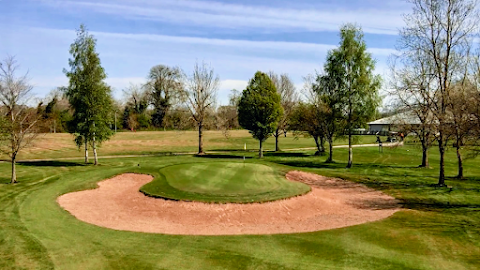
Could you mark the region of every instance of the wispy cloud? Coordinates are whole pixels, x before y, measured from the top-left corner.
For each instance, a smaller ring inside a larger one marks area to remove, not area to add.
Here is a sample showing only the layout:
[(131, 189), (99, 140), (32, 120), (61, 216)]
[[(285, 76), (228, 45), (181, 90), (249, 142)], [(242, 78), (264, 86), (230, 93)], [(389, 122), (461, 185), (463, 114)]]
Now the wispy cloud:
[(134, 19), (140, 19), (187, 25), (192, 25), (208, 27), (238, 29), (244, 28), (255, 29), (272, 29), (288, 31), (296, 30), (309, 31), (338, 31), (339, 25), (348, 22), (359, 23), (367, 33), (394, 35), (398, 34), (398, 28), (403, 27), (402, 10), (363, 8), (350, 9), (346, 7), (333, 9), (327, 6), (323, 9), (317, 9), (277, 8), (269, 6), (250, 6), (230, 3), (207, 1), (170, 0), (154, 1), (135, 1), (129, 0), (111, 1), (75, 1), (43, 0), (42, 2), (48, 5), (64, 9), (69, 9), (74, 12), (87, 11)]
[[(205, 38), (182, 36), (176, 36), (149, 34), (137, 34), (117, 33), (90, 31), (96, 38), (104, 38), (122, 40), (120, 39), (128, 40), (145, 41), (163, 43), (173, 43), (199, 45), (203, 45), (223, 47), (239, 48), (253, 50), (264, 49), (282, 51), (291, 51), (303, 53), (325, 53), (337, 47), (336, 45), (299, 42), (269, 41), (259, 41), (243, 40), (227, 39)], [(396, 50), (387, 48), (368, 48), (369, 52), (377, 56), (388, 56), (396, 52)], [(55, 33), (61, 35), (72, 36), (74, 32), (73, 30), (34, 28), (35, 31)]]

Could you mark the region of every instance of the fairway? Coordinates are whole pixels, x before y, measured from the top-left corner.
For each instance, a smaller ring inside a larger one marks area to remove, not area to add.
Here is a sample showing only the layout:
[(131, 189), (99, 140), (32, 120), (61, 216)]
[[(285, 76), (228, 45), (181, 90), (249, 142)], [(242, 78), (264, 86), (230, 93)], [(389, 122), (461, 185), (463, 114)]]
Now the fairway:
[(141, 191), (149, 196), (177, 200), (223, 203), (240, 203), (263, 202), (287, 198), (304, 194), (311, 190), (309, 187), (301, 183), (289, 181), (279, 172), (269, 166), (261, 164), (233, 162), (210, 162), (208, 163), (201, 163), (183, 164), (166, 167), (160, 170), (161, 177), (143, 187)]

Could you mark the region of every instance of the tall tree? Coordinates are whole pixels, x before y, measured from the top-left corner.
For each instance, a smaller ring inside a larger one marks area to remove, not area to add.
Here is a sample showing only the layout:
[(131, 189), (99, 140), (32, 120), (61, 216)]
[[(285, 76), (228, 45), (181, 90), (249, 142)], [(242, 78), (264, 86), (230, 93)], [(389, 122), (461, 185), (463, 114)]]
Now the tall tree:
[(276, 88), (281, 98), (281, 105), (283, 109), (283, 115), (280, 119), (276, 129), (273, 135), (275, 138), (275, 151), (280, 151), (279, 144), (279, 137), (283, 132), (285, 135), (288, 128), (290, 117), (294, 109), (295, 105), (298, 101), (298, 96), (295, 87), (288, 74), (284, 74), (278, 75), (272, 71), (269, 72), (269, 76)]
[(215, 105), (216, 99), (216, 95), (219, 85), (219, 77), (215, 74), (214, 69), (208, 66), (204, 63), (200, 64), (196, 63), (193, 70), (193, 74), (188, 78), (187, 85), (183, 92), (183, 96), (186, 104), (192, 116), (198, 127), (199, 137), (198, 154), (204, 154), (203, 145), (203, 132), (204, 122), (209, 111)]
[(107, 76), (101, 64), (99, 56), (95, 49), (96, 43), (96, 39), (88, 33), (86, 27), (82, 24), (78, 30), (76, 40), (71, 44), (70, 53), (72, 57), (69, 61), (70, 70), (63, 69), (69, 80), (69, 84), (64, 91), (73, 111), (72, 129), (71, 132), (77, 134), (75, 141), (78, 147), (85, 146), (85, 163), (88, 163), (88, 144), (92, 146), (94, 157), (94, 164), (98, 165), (97, 146), (111, 137), (113, 132), (110, 128), (113, 112), (113, 104), (111, 94), (111, 89), (104, 81)]
[(263, 143), (267, 138), (271, 136), (276, 129), (279, 121), (283, 114), (280, 95), (278, 94), (274, 84), (267, 74), (258, 71), (250, 81), (247, 87), (243, 92), (238, 105), (238, 118), (240, 125), (251, 133), (255, 139), (259, 140), (259, 157), (263, 158)]
[(150, 101), (153, 106), (154, 111), (152, 115), (152, 124), (156, 127), (165, 127), (164, 123), (164, 119), (169, 110), (178, 99), (181, 92), (184, 86), (184, 76), (182, 70), (177, 67), (171, 67), (163, 65), (158, 65), (151, 68), (148, 77), (148, 81), (145, 87), (150, 98)]
[[(395, 57), (391, 64), (392, 81), (393, 85), (391, 94), (400, 110), (405, 112), (401, 115), (406, 119), (399, 119), (398, 124), (403, 126), (406, 132), (413, 133), (417, 136), (421, 144), (422, 150), (422, 164), (418, 167), (429, 168), (428, 151), (435, 139), (436, 129), (436, 121), (431, 111), (433, 104), (432, 90), (435, 86), (435, 81), (432, 75), (432, 66), (429, 62), (423, 51), (419, 50), (412, 52), (406, 52), (401, 56)], [(406, 122), (418, 122), (418, 124), (410, 124)], [(419, 121), (412, 121), (417, 118)]]
[(378, 91), (381, 85), (380, 77), (373, 74), (375, 66), (375, 62), (367, 51), (366, 44), (363, 39), (363, 33), (360, 27), (350, 24), (346, 24), (341, 28), (340, 33), (341, 40), (339, 48), (333, 50), (328, 54), (327, 62), (331, 62), (336, 66), (331, 69), (326, 70), (328, 76), (334, 79), (341, 78), (340, 89), (341, 103), (343, 110), (343, 114), (345, 129), (348, 134), (349, 150), (349, 158), (347, 168), (351, 168), (353, 160), (352, 137), (354, 128), (365, 125), (375, 115), (379, 102)]
[(19, 151), (27, 146), (36, 138), (37, 134), (36, 125), (39, 119), (35, 109), (30, 108), (26, 105), (28, 101), (32, 96), (31, 92), (32, 86), (28, 83), (28, 79), (27, 75), (18, 77), (16, 74), (18, 67), (16, 60), (11, 55), (0, 63), (0, 102), (2, 106), (0, 106), (0, 151), (8, 155), (11, 161), (11, 183), (17, 183), (16, 168), (16, 159)]
[(447, 113), (450, 102), (450, 94), (453, 81), (464, 76), (465, 66), (470, 63), (471, 46), (478, 27), (478, 21), (477, 0), (409, 0), (413, 7), (412, 12), (404, 17), (406, 26), (400, 31), (402, 57), (408, 58), (412, 53), (421, 52), (422, 60), (429, 65), (430, 75), (434, 80), (430, 94), (431, 102), (431, 113), (435, 119), (437, 128), (436, 139), (440, 155), (438, 186), (445, 186), (445, 168), (444, 164), (446, 147), (448, 140), (448, 129), (452, 122)]

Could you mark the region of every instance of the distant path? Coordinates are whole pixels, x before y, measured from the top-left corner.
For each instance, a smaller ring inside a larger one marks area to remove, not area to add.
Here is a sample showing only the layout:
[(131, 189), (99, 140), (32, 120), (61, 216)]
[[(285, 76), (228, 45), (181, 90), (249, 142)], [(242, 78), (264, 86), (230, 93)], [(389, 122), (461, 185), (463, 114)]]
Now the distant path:
[[(130, 155), (118, 155), (100, 156), (97, 158), (102, 159), (127, 158), (145, 157), (168, 156), (194, 155), (198, 152), (179, 152), (175, 153), (171, 152), (173, 153), (157, 154)], [(85, 157), (69, 157), (65, 158), (45, 159), (33, 159), (19, 160), (16, 162), (35, 162), (50, 161), (73, 160), (83, 160)], [(306, 148), (298, 148), (282, 149), (282, 151), (295, 151), (312, 150), (316, 150), (316, 147), (310, 147)], [(383, 147), (392, 147), (399, 146), (403, 145), (403, 142), (395, 142), (393, 143), (383, 143)], [(366, 147), (378, 147), (378, 144), (357, 144), (352, 146), (353, 148)], [(205, 153), (227, 153), (231, 151), (208, 151)], [(332, 148), (348, 148), (348, 145), (337, 145)], [(249, 152), (255, 152), (259, 150), (246, 150)], [(266, 150), (263, 152), (275, 152), (272, 150)], [(9, 162), (9, 160), (0, 160), (0, 162)]]

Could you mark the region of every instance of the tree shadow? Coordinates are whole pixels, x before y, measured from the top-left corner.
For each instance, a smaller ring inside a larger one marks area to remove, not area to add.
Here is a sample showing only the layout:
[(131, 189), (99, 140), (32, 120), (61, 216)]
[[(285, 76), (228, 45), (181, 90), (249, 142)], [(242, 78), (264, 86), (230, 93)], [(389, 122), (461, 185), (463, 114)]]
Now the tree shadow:
[(89, 164), (87, 164), (79, 162), (61, 161), (20, 161), (16, 163), (23, 166), (44, 167), (70, 167), (85, 166)]
[(404, 201), (400, 204), (405, 208), (414, 210), (425, 211), (434, 211), (432, 212), (440, 211), (448, 209), (454, 209), (452, 210), (460, 209), (458, 210), (467, 209), (474, 211), (480, 211), (480, 204), (471, 204), (453, 203), (445, 202), (447, 203), (439, 202), (424, 202), (420, 200), (413, 200), (409, 199), (408, 201)]
[(10, 184), (11, 179), (9, 178), (0, 177), (0, 184)]
[(233, 155), (225, 154), (205, 154), (201, 155), (195, 155), (195, 157), (202, 158), (219, 159), (252, 159), (252, 157), (246, 156)]
[(311, 155), (301, 152), (266, 152), (265, 151), (264, 156), (269, 157), (311, 157)]
[[(344, 162), (338, 163), (337, 162), (327, 163), (321, 159), (316, 161), (314, 160), (297, 160), (287, 161), (279, 160), (281, 161), (272, 160), (272, 162), (284, 165), (296, 167), (330, 169), (344, 169), (348, 163), (342, 163)], [(351, 168), (372, 169), (392, 168), (401, 169), (415, 169), (419, 167), (413, 166), (394, 165), (388, 164), (377, 164), (363, 163), (355, 164), (355, 162)], [(304, 156), (298, 156), (301, 157), (313, 157), (310, 155), (305, 154)], [(288, 156), (291, 157), (296, 157), (294, 156)]]

